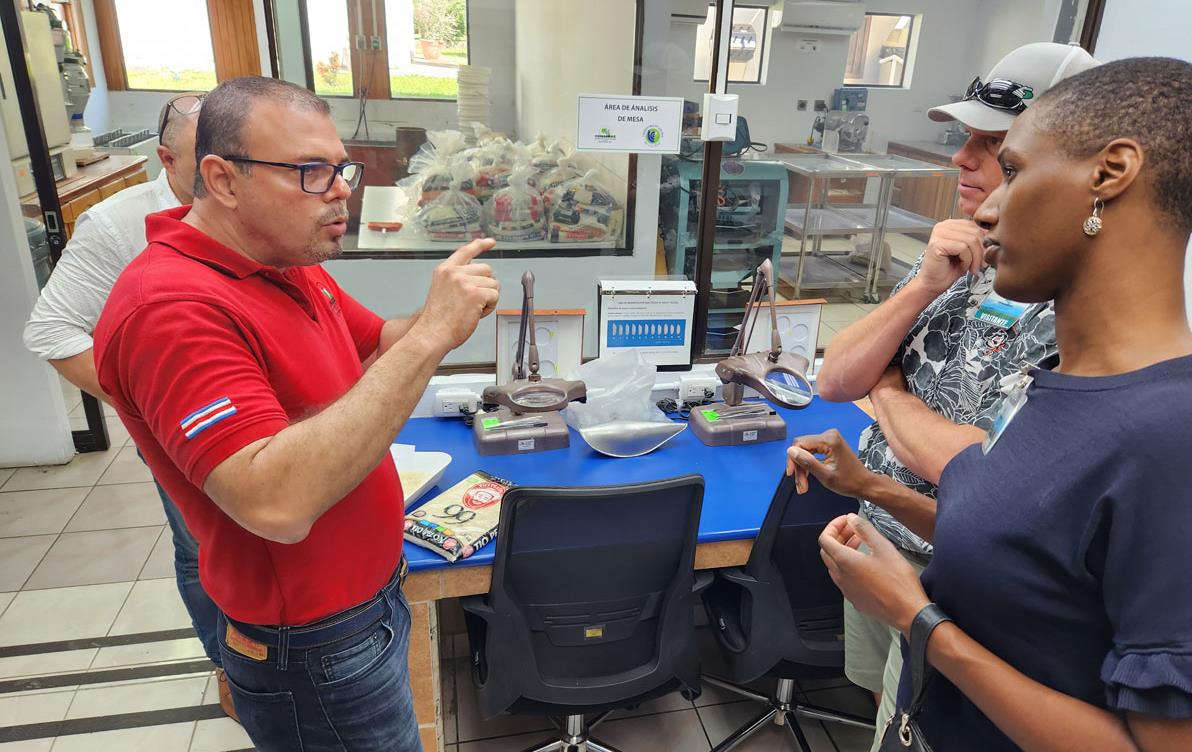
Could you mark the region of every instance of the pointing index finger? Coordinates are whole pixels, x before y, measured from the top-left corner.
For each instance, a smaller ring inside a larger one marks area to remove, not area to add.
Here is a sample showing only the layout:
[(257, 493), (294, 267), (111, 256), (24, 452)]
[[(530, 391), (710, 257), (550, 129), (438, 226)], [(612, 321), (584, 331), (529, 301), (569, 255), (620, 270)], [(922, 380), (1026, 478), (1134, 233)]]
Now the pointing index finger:
[(456, 250), (444, 263), (451, 265), (466, 265), (483, 253), (495, 247), (496, 241), (490, 238), (485, 238), (472, 241)]

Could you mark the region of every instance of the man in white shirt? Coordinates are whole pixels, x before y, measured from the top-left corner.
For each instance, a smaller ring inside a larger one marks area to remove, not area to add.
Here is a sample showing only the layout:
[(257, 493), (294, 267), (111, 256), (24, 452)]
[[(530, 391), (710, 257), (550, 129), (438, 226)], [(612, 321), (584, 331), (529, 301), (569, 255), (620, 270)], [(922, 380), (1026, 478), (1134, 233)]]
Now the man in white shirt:
[[(103, 401), (108, 401), (98, 383), (93, 355), (92, 333), (111, 290), (122, 271), (146, 246), (145, 216), (192, 202), (195, 173), (195, 128), (204, 94), (191, 92), (171, 97), (163, 107), (158, 121), (159, 143), (157, 153), (164, 168), (156, 180), (125, 189), (89, 209), (78, 219), (75, 230), (32, 312), (24, 332), (25, 347), (46, 360), (74, 385)], [(173, 537), (178, 588), (206, 653), (218, 668), (221, 707), (235, 718), (231, 697), (224, 678), (216, 635), (217, 608), (200, 585), (198, 570), (198, 547), (175, 505), (157, 485)]]

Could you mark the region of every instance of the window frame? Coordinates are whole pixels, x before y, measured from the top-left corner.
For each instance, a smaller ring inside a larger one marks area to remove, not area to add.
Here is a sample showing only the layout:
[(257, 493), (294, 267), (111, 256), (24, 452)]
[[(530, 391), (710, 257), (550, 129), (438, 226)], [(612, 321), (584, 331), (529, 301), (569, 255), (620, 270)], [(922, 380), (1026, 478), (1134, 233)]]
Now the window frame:
[[(355, 84), (356, 72), (364, 67), (362, 62), (357, 60), (357, 48), (349, 46), (349, 66), (353, 73), (353, 94), (321, 94), (315, 89), (314, 68), (310, 44), (308, 4), (311, 0), (298, 0), (298, 7), (307, 89), (321, 98), (339, 100), (359, 99), (358, 89)], [(368, 100), (415, 102), (456, 103), (459, 96), (448, 98), (393, 96), (389, 73), (389, 49), (387, 44), (381, 48), (385, 64), (380, 73), (384, 79), (383, 94), (374, 93), (373, 86), (369, 87)], [(468, 60), (472, 60), (472, 39), (471, 0), (465, 0), (465, 17), (468, 30), (466, 41)], [(379, 21), (378, 36), (386, 37), (387, 20), (385, 4), (382, 0), (376, 4)], [(343, 0), (348, 19), (350, 36), (355, 36), (355, 22), (350, 3), (354, 0)], [(371, 6), (365, 6), (361, 13), (371, 19)], [(378, 74), (374, 72), (372, 84), (377, 84)]]
[[(910, 89), (906, 82), (909, 64), (914, 54), (912, 47), (915, 43), (916, 21), (918, 14), (912, 13), (890, 12), (872, 12), (866, 11), (865, 16), (866, 22), (863, 28), (865, 32), (861, 44), (867, 46), (871, 29), (868, 20), (872, 17), (894, 17), (899, 18), (906, 17), (910, 19), (907, 29), (908, 42), (906, 47), (907, 53), (906, 58), (903, 63), (898, 84), (880, 84), (857, 81), (851, 82), (847, 80), (852, 55), (846, 58), (846, 65), (841, 86), (846, 87), (860, 87), (872, 89), (899, 90)], [(850, 40), (861, 32), (859, 30), (850, 36)]]
[[(733, 8), (734, 17), (738, 10), (759, 10), (763, 11), (761, 42), (758, 49), (759, 57), (757, 80), (742, 80), (734, 79), (730, 72), (725, 82), (729, 85), (756, 85), (760, 86), (765, 84), (766, 70), (766, 57), (769, 45), (767, 37), (771, 34), (769, 27), (771, 7), (762, 5), (744, 5), (734, 3)], [(696, 78), (693, 71), (692, 83), (709, 83), (709, 78)], [(710, 3), (710, 7), (716, 7)], [(700, 25), (706, 22), (706, 18)]]
[[(204, 0), (207, 10), (215, 71), (216, 83), (242, 76), (262, 74), (253, 0)], [(106, 84), (109, 91), (128, 91), (158, 93), (174, 93), (184, 90), (166, 89), (134, 88), (129, 85), (122, 40), (120, 36), (116, 0), (92, 0)]]

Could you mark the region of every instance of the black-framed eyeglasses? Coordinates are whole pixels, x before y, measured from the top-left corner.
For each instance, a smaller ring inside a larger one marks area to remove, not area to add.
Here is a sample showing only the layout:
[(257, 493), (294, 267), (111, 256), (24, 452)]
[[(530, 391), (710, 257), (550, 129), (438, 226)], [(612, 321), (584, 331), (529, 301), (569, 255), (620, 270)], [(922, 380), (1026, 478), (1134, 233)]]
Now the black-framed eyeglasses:
[(964, 97), (964, 101), (976, 100), (990, 107), (1018, 114), (1025, 111), (1029, 103), (1034, 97), (1034, 92), (1032, 87), (1005, 79), (995, 79), (983, 84), (978, 76), (970, 84)]
[(163, 143), (164, 132), (172, 111), (184, 116), (194, 114), (200, 110), (206, 95), (206, 93), (196, 94), (180, 95), (168, 101), (158, 129), (159, 139), (159, 144)]
[(325, 193), (331, 189), (337, 176), (342, 176), (351, 191), (355, 189), (363, 176), (365, 164), (358, 162), (347, 162), (336, 164), (321, 162), (310, 162), (300, 164), (266, 161), (236, 156), (223, 156), (228, 161), (263, 165), (291, 169), (299, 171), (301, 188), (305, 192), (318, 195)]

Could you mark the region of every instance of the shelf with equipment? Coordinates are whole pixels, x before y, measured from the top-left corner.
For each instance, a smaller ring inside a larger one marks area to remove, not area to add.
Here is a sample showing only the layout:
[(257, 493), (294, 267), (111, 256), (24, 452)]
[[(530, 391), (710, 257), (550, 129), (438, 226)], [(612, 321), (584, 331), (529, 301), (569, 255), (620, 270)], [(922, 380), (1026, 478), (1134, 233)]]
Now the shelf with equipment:
[[(713, 245), (712, 283), (707, 354), (725, 354), (732, 343), (728, 336), (740, 322), (754, 272), (763, 260), (768, 259), (777, 267), (781, 259), (788, 198), (788, 173), (782, 162), (754, 159), (725, 159), (721, 166), (715, 241)], [(660, 192), (659, 219), (667, 271), (671, 275), (694, 279), (696, 254), (699, 232), (698, 212), (702, 165), (700, 160), (664, 156)]]

